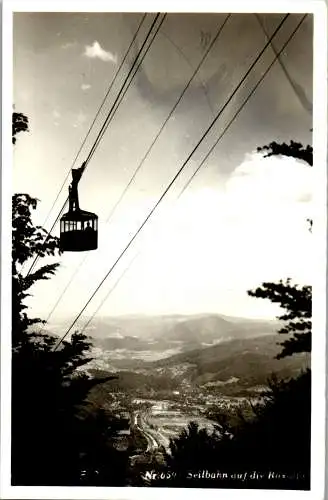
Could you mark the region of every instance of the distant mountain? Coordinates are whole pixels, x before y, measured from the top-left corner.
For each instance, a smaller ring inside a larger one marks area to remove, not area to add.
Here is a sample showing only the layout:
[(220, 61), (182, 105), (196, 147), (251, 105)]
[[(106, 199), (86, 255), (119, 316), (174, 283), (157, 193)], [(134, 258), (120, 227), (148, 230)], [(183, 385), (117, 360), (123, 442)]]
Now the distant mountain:
[(193, 341), (195, 342), (210, 343), (227, 339), (251, 337), (270, 334), (277, 331), (277, 322), (264, 322), (245, 320), (236, 321), (216, 315), (202, 315), (200, 316), (193, 316), (180, 319), (178, 323), (172, 323), (165, 336), (167, 340)]
[(251, 337), (275, 333), (279, 325), (277, 321), (262, 321), (238, 318), (231, 318), (213, 314), (200, 314), (198, 315), (179, 315), (157, 316), (137, 316), (109, 317), (94, 319), (86, 329), (86, 333), (97, 339), (111, 338), (115, 337), (117, 339), (127, 337), (148, 341), (188, 341), (207, 342), (211, 343), (216, 340), (221, 340), (225, 338)]
[[(287, 337), (277, 334), (280, 324), (276, 321), (265, 321), (231, 317), (213, 314), (192, 315), (138, 316), (94, 318), (85, 333), (93, 338), (93, 353), (94, 361), (89, 364), (88, 369), (104, 370), (108, 372), (115, 372), (119, 379), (102, 385), (102, 391), (135, 391), (139, 389), (150, 391), (170, 390), (182, 386), (203, 391), (214, 391), (222, 394), (245, 395), (256, 392), (267, 383), (267, 379), (274, 373), (281, 378), (293, 377), (308, 364), (307, 356), (301, 354), (279, 360), (274, 358), (281, 349), (278, 344)], [(88, 319), (83, 317), (82, 325)]]
[(310, 360), (308, 355), (300, 354), (278, 360), (274, 358), (281, 349), (277, 342), (283, 340), (277, 334), (251, 338), (228, 340), (210, 347), (192, 350), (174, 355), (154, 362), (142, 362), (138, 360), (127, 368), (122, 360), (122, 364), (116, 372), (117, 380), (106, 383), (101, 389), (102, 393), (117, 391), (160, 391), (184, 388), (209, 393), (237, 396), (248, 396), (255, 395), (266, 386), (269, 378), (274, 374), (279, 378), (284, 379), (294, 377), (303, 369), (310, 366)]
[(306, 355), (300, 354), (278, 360), (274, 358), (281, 349), (277, 342), (283, 340), (278, 334), (258, 337), (238, 339), (222, 342), (214, 346), (178, 354), (156, 362), (146, 364), (145, 370), (158, 375), (177, 378), (183, 382), (208, 387), (219, 387), (224, 392), (229, 391), (233, 388), (238, 389), (249, 388), (266, 384), (268, 378), (274, 373), (281, 378), (288, 378), (294, 376), (303, 368), (309, 365), (309, 360)]
[(207, 314), (188, 316), (181, 315), (159, 316), (137, 316), (104, 318), (98, 319), (91, 323), (85, 333), (92, 337), (97, 359), (97, 367), (102, 366), (105, 370), (109, 365), (119, 369), (130, 369), (139, 368), (143, 361), (159, 360), (177, 353), (181, 353), (217, 344), (225, 341), (239, 338), (243, 339), (261, 336), (271, 335), (277, 331), (279, 324), (274, 321), (261, 321), (238, 318), (230, 318)]

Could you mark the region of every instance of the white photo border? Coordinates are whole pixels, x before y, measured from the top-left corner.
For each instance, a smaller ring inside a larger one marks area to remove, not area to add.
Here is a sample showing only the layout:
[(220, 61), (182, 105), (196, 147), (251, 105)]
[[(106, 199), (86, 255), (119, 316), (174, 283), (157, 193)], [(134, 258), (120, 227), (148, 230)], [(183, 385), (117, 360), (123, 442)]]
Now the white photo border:
[[(106, 500), (110, 498), (119, 500), (136, 499), (149, 500), (166, 498), (168, 494), (179, 498), (186, 496), (191, 500), (198, 498), (217, 499), (219, 493), (226, 499), (245, 498), (262, 500), (264, 492), (266, 497), (292, 500), (298, 498), (324, 499), (325, 463), (325, 425), (326, 389), (325, 384), (326, 354), (326, 319), (327, 193), (327, 9), (325, 0), (300, 0), (244, 1), (230, 0), (193, 2), (160, 0), (134, 2), (125, 0), (118, 3), (106, 0), (3, 0), (2, 50), (3, 71), (2, 128), (2, 162), (1, 225), (2, 229), (1, 248), (1, 432), (0, 478), (1, 490), (0, 499), (79, 499)], [(311, 491), (204, 489), (192, 488), (184, 489), (113, 487), (32, 487), (10, 486), (11, 394), (11, 238), (12, 156), (11, 120), (13, 97), (13, 12), (156, 12), (199, 12), (248, 13), (313, 13), (314, 30), (313, 51), (314, 66), (313, 110), (313, 135), (315, 191), (313, 237), (313, 260), (316, 264), (313, 291), (313, 332), (312, 361), (312, 423), (311, 446)]]

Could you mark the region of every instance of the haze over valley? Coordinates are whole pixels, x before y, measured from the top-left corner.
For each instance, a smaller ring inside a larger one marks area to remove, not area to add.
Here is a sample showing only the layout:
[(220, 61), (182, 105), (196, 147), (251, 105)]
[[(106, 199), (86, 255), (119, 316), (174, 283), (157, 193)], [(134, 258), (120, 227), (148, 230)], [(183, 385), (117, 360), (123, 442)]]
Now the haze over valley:
[[(257, 400), (268, 385), (268, 380), (273, 374), (282, 379), (294, 377), (309, 364), (309, 358), (304, 354), (296, 355), (279, 360), (274, 358), (282, 348), (278, 345), (286, 336), (276, 334), (280, 325), (278, 321), (268, 321), (244, 319), (211, 314), (200, 315), (140, 316), (104, 317), (91, 322), (85, 333), (91, 337), (93, 344), (92, 355), (94, 359), (84, 367), (92, 377), (103, 378), (114, 375), (114, 379), (97, 385), (90, 393), (89, 400), (126, 419), (126, 428), (122, 430), (120, 446), (129, 446), (137, 440), (140, 445), (136, 455), (139, 459), (149, 452), (157, 452), (163, 447), (167, 449), (170, 437), (177, 436), (190, 421), (195, 421), (201, 426), (214, 429), (215, 425), (211, 420), (212, 408), (231, 412), (235, 408), (245, 405), (250, 399)], [(84, 323), (89, 319), (83, 318)]]

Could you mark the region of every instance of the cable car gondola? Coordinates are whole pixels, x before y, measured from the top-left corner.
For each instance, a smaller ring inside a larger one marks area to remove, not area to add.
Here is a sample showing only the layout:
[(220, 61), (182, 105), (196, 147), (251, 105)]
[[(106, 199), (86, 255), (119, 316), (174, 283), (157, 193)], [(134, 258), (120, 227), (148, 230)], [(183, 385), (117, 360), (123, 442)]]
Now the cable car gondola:
[(78, 184), (85, 168), (85, 162), (79, 169), (72, 169), (72, 181), (69, 187), (69, 211), (62, 216), (60, 220), (60, 246), (62, 251), (69, 251), (73, 252), (88, 251), (97, 249), (98, 235), (98, 217), (96, 214), (80, 209), (78, 195)]

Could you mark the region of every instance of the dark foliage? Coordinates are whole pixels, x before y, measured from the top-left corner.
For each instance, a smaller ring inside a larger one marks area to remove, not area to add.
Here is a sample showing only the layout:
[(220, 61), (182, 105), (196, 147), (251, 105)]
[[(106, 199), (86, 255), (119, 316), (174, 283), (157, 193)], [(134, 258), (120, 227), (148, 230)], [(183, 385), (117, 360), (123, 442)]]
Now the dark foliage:
[(291, 157), (304, 161), (309, 165), (313, 167), (313, 148), (308, 145), (304, 148), (302, 144), (294, 141), (290, 141), (290, 144), (282, 143), (278, 143), (274, 141), (267, 145), (257, 148), (258, 152), (267, 152), (265, 156), (268, 157), (275, 155), (279, 155)]
[[(80, 370), (89, 360), (90, 343), (86, 337), (75, 333), (69, 341), (63, 341), (59, 350), (53, 351), (58, 339), (52, 336), (34, 332), (32, 328), (41, 319), (28, 317), (24, 301), (34, 283), (50, 278), (57, 271), (58, 263), (43, 265), (27, 277), (22, 275), (22, 266), (37, 255), (50, 258), (58, 255), (58, 239), (48, 236), (42, 227), (34, 227), (30, 211), (36, 208), (37, 200), (23, 193), (13, 196), (13, 251), (12, 255), (13, 295), (12, 412), (12, 484), (17, 485), (51, 485), (120, 486), (128, 484), (157, 486), (225, 488), (309, 489), (311, 412), (311, 371), (307, 371), (297, 378), (284, 382), (272, 379), (264, 399), (242, 411), (235, 412), (232, 419), (211, 407), (211, 418), (217, 421), (217, 428), (212, 432), (201, 429), (193, 422), (175, 439), (170, 441), (170, 454), (161, 449), (163, 461), (156, 457), (143, 455), (144, 461), (136, 459), (131, 471), (129, 459), (131, 450), (119, 451), (115, 445), (118, 432), (125, 424), (103, 408), (95, 407), (87, 396), (97, 384), (106, 384), (113, 377), (91, 378)], [(249, 294), (279, 303), (287, 312), (280, 318), (287, 324), (280, 332), (292, 334), (279, 357), (310, 350), (311, 338), (311, 288), (294, 286), (288, 281), (277, 283), (266, 283)], [(310, 151), (293, 142), (290, 146), (273, 143), (264, 148), (271, 154), (284, 154), (308, 161)], [(13, 118), (13, 143), (18, 132), (28, 130), (28, 121), (14, 113)], [(143, 479), (141, 474), (146, 472), (154, 468), (157, 475), (155, 480)], [(146, 446), (141, 435), (138, 444), (142, 450)]]
[[(59, 240), (49, 235), (42, 227), (33, 225), (31, 211), (36, 209), (37, 200), (26, 194), (15, 194), (12, 199), (12, 408), (12, 485), (106, 485), (117, 486), (126, 484), (128, 461), (127, 453), (119, 451), (114, 446), (114, 438), (122, 425), (121, 421), (113, 417), (104, 410), (87, 403), (87, 395), (95, 385), (109, 381), (115, 377), (110, 376), (101, 379), (91, 378), (80, 370), (90, 359), (87, 355), (91, 346), (86, 336), (75, 333), (69, 341), (63, 341), (59, 350), (54, 350), (58, 338), (42, 333), (33, 331), (33, 325), (44, 322), (38, 318), (28, 318), (25, 301), (31, 288), (37, 281), (49, 279), (57, 271), (58, 263), (43, 265), (27, 275), (22, 273), (22, 267), (37, 257), (53, 257), (59, 254)], [(13, 113), (13, 143), (18, 132), (28, 130), (28, 119), (21, 114)]]
[[(302, 375), (288, 381), (279, 381), (273, 377), (269, 383), (269, 389), (260, 402), (254, 404), (250, 403), (250, 409), (229, 414), (211, 408), (211, 418), (217, 420), (220, 426), (217, 431), (210, 433), (193, 423), (175, 439), (171, 440), (170, 447), (171, 453), (166, 455), (167, 467), (157, 467), (157, 477), (151, 484), (155, 486), (222, 488), (310, 489), (311, 423), (311, 370), (306, 370)], [(278, 359), (297, 353), (311, 351), (311, 331), (312, 301), (311, 287), (295, 285), (289, 279), (276, 283), (263, 283), (261, 287), (248, 292), (250, 296), (268, 299), (285, 309), (285, 313), (278, 318), (286, 323), (278, 332), (292, 336), (282, 344), (284, 349), (277, 355)], [(267, 152), (266, 156), (279, 155), (289, 156), (304, 161), (309, 165), (313, 166), (313, 150), (309, 145), (305, 149), (302, 144), (291, 141), (289, 145), (273, 142), (257, 150)], [(311, 231), (313, 220), (309, 220)]]
[[(36, 256), (45, 257), (51, 257), (59, 254), (59, 239), (48, 234), (47, 231), (40, 226), (34, 226), (32, 219), (32, 210), (36, 210), (38, 201), (27, 194), (14, 194), (12, 198), (12, 341), (14, 349), (18, 348), (25, 338), (27, 333), (28, 328), (37, 323), (43, 322), (40, 318), (28, 318), (26, 311), (27, 307), (24, 303), (25, 299), (30, 295), (28, 291), (37, 281), (49, 279), (55, 272), (59, 264), (49, 264), (41, 266), (36, 271), (31, 272), (24, 276), (22, 271), (24, 266)], [(20, 113), (13, 113), (13, 130), (12, 141), (15, 145), (16, 140), (15, 135), (22, 131), (28, 131), (28, 120), (26, 116)]]
[(170, 454), (166, 454), (166, 466), (157, 468), (157, 478), (151, 482), (151, 486), (222, 488), (309, 489), (311, 413), (311, 373), (309, 369), (298, 378), (283, 382), (271, 379), (270, 388), (262, 402), (255, 404), (251, 404), (246, 417), (244, 411), (239, 413), (237, 421), (227, 423), (218, 412), (218, 427), (216, 432), (210, 432), (199, 428), (196, 423), (190, 423), (187, 429), (182, 432), (178, 438), (170, 440)]
[[(31, 325), (42, 322), (40, 318), (28, 318), (26, 311), (27, 307), (24, 303), (25, 299), (30, 295), (28, 291), (38, 280), (48, 280), (55, 272), (58, 267), (57, 263), (44, 265), (40, 267), (35, 271), (24, 277), (22, 271), (22, 266), (33, 259), (37, 254), (41, 257), (50, 256), (54, 256), (59, 253), (59, 239), (49, 235), (42, 227), (33, 225), (31, 214), (31, 210), (35, 210), (37, 206), (37, 199), (31, 197), (27, 194), (15, 194), (12, 198), (12, 331), (13, 347), (18, 347), (27, 330)], [(44, 241), (47, 236), (46, 243)]]
[(13, 112), (12, 117), (12, 143), (15, 144), (16, 142), (16, 135), (20, 132), (24, 132), (28, 131), (28, 119), (23, 113), (19, 113)]
[[(76, 370), (90, 360), (85, 355), (90, 346), (83, 335), (74, 334), (70, 342), (64, 341), (60, 350), (52, 351), (57, 338), (44, 335), (30, 334), (13, 353), (12, 368), (12, 483), (18, 485), (78, 485), (83, 483), (104, 484), (104, 477), (116, 484), (124, 484), (124, 468), (118, 466), (124, 457), (112, 447), (111, 440), (119, 428), (119, 421), (105, 416), (103, 411), (98, 411), (85, 403), (85, 399), (93, 386), (111, 379), (92, 379)], [(111, 470), (116, 470), (113, 478)]]
[[(255, 290), (247, 292), (250, 296), (268, 299), (272, 302), (277, 303), (287, 312), (278, 318), (286, 322), (284, 327), (279, 330), (279, 333), (292, 335), (289, 339), (282, 343), (283, 349), (281, 353), (277, 356), (278, 359), (286, 356), (290, 356), (295, 353), (304, 352), (311, 352), (312, 326), (311, 320), (312, 312), (312, 289), (309, 285), (301, 287), (296, 285), (292, 285), (290, 279), (276, 283), (264, 283)], [(289, 144), (272, 142), (268, 145), (258, 148), (259, 152), (267, 151), (266, 156), (281, 155), (295, 158), (306, 162), (309, 166), (313, 166), (313, 148), (308, 145), (304, 148), (302, 144), (291, 140)], [(313, 221), (308, 218), (309, 226), (309, 230), (312, 232)]]
[(310, 286), (300, 286), (291, 284), (291, 280), (287, 279), (278, 283), (264, 283), (255, 290), (247, 292), (251, 296), (266, 299), (278, 304), (287, 311), (278, 318), (286, 323), (279, 331), (279, 333), (292, 335), (289, 339), (281, 343), (283, 350), (277, 355), (277, 359), (288, 356), (301, 352), (311, 352), (311, 334), (312, 324), (311, 320), (312, 314), (312, 294)]
[[(258, 147), (257, 150), (259, 152), (266, 152), (265, 157), (276, 156), (283, 156), (292, 157), (299, 160), (303, 161), (312, 167), (313, 165), (313, 149), (309, 144), (305, 147), (300, 143), (291, 140), (289, 144), (283, 143), (278, 143), (274, 141), (269, 144), (262, 147)], [(313, 222), (311, 218), (307, 219), (309, 225), (309, 229), (312, 233)]]

